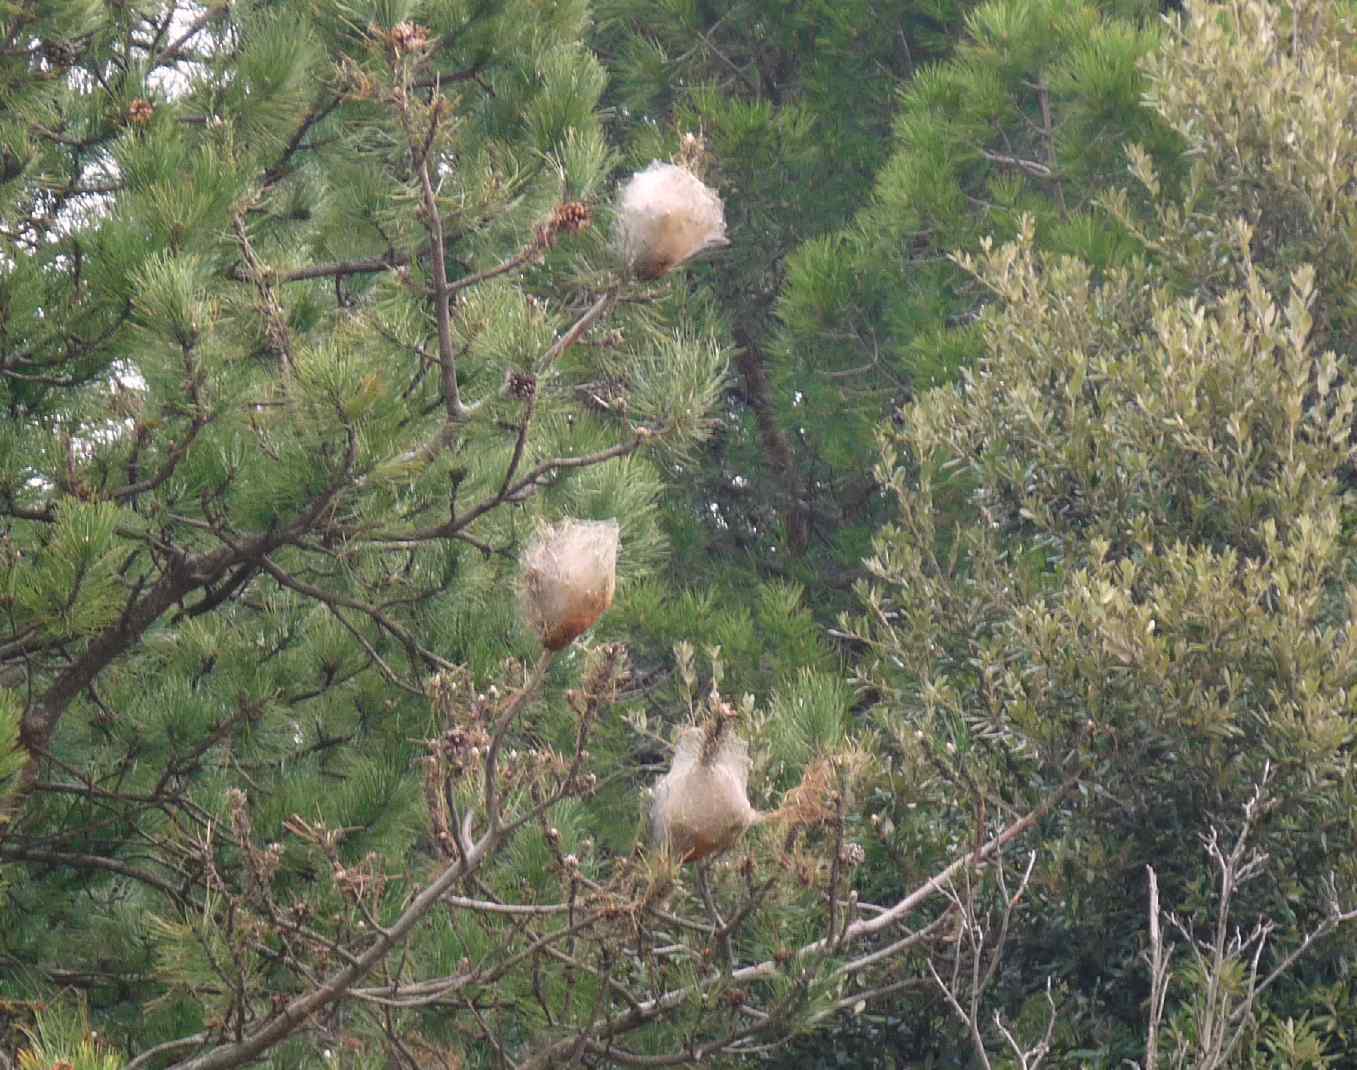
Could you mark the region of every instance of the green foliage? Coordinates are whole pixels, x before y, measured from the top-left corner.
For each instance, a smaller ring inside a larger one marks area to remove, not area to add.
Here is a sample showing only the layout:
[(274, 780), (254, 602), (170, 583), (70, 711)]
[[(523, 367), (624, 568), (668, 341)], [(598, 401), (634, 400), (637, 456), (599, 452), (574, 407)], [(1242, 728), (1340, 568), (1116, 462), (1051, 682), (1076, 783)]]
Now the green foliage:
[(853, 696), (841, 676), (805, 668), (775, 693), (769, 711), (769, 747), (776, 759), (795, 769), (803, 768), (814, 759), (835, 751), (847, 740)]
[[(938, 838), (972, 825), (975, 812), (948, 808), (957, 791), (1023, 810), (1064, 782), (1077, 792), (1044, 824), (1032, 885), (1033, 929), (1020, 936), (1013, 992), (1031, 991), (1045, 972), (1080, 991), (1088, 1022), (1128, 1056), (1145, 1043), (1143, 974), (1137, 961), (1144, 927), (1143, 873), (1153, 865), (1188, 938), (1209, 937), (1217, 909), (1195, 845), (1213, 829), (1232, 837), (1259, 784), (1269, 784), (1250, 839), (1270, 877), (1218, 890), (1242, 918), (1267, 918), (1260, 960), (1273, 963), (1348, 903), (1330, 887), (1352, 888), (1357, 801), (1348, 754), (1357, 727), (1350, 482), (1354, 404), (1342, 318), (1344, 269), (1320, 227), (1297, 227), (1296, 218), (1325, 219), (1326, 196), (1304, 211), (1298, 185), (1258, 199), (1240, 197), (1239, 153), (1277, 129), (1306, 128), (1314, 145), (1341, 141), (1348, 121), (1315, 92), (1270, 95), (1231, 73), (1293, 63), (1327, 85), (1352, 59), (1328, 48), (1330, 32), (1269, 38), (1269, 59), (1253, 58), (1252, 32), (1279, 14), (1262, 1), (1196, 11), (1148, 63), (1159, 114), (1192, 149), (1190, 172), (1180, 181), (1161, 181), (1146, 152), (1131, 153), (1139, 191), (1107, 199), (1137, 254), (1112, 262), (1044, 250), (1040, 221), (1024, 216), (1016, 240), (956, 261), (993, 295), (973, 333), (984, 355), (953, 384), (920, 395), (884, 437), (880, 476), (894, 495), (898, 519), (880, 535), (858, 635), (866, 644), (861, 679), (886, 697), (874, 713)], [(1326, 945), (1299, 968), (1300, 989), (1264, 999), (1266, 1024), (1247, 1036), (1263, 1065), (1322, 1065), (1343, 1047), (1338, 1034), (1310, 1027), (1304, 986), (1333, 984), (1351, 950), (1351, 934)], [(1200, 1031), (1220, 1027), (1207, 1004), (1227, 990), (1244, 1001), (1250, 958), (1201, 958), (1169, 987), (1177, 1050), (1205, 1052)], [(1294, 13), (1300, 24), (1342, 33), (1337, 7), (1314, 3)], [(1245, 100), (1266, 102), (1238, 126), (1201, 121), (1203, 111), (1238, 116)], [(1294, 173), (1327, 174), (1326, 155), (1298, 150)], [(913, 831), (912, 814), (895, 809), (892, 824)], [(1190, 1065), (1236, 1065), (1203, 1055)]]
[(818, 473), (804, 466), (792, 412), (771, 393), (768, 354), (775, 326), (773, 311), (792, 253), (805, 242), (844, 224), (868, 196), (873, 174), (882, 162), (899, 82), (947, 46), (947, 35), (960, 19), (958, 5), (869, 0), (833, 3), (750, 0), (724, 5), (609, 0), (598, 5), (597, 46), (614, 75), (607, 98), (618, 111), (617, 135), (627, 157), (638, 166), (681, 153), (723, 191), (732, 243), (699, 278), (720, 319), (720, 331), (735, 345), (737, 378), (728, 389), (726, 406), (701, 464), (684, 475), (691, 493), (666, 516), (676, 550), (675, 574), (683, 578), (698, 559), (736, 556), (743, 564), (731, 573), (730, 597), (753, 576), (790, 579), (824, 591), (814, 602), (822, 616), (847, 588), (834, 595), (820, 580), (818, 553), (828, 544), (841, 552), (830, 569), (857, 569), (866, 538), (833, 544), (835, 516), (812, 534), (810, 502), (823, 502)]
[[(0, 807), (8, 810), (7, 802), (18, 788), (17, 778), (25, 764), (25, 757), (20, 749), (19, 734), (22, 712), (22, 706), (16, 693), (6, 689), (0, 689)], [(10, 816), (6, 812), (2, 821), (7, 822)]]
[[(0, 989), (28, 1030), (12, 1049), (22, 1069), (109, 1070), (160, 1046), (157, 1066), (520, 1066), (754, 1059), (792, 1036), (791, 1062), (865, 1065), (1152, 1065), (1339, 1066), (1357, 1035), (1349, 972), (1357, 865), (1357, 588), (1353, 584), (1353, 144), (1357, 62), (1347, 4), (1238, 0), (1163, 20), (1142, 0), (931, 1), (346, 0), (104, 5), (61, 0), (0, 9), (0, 739)], [(619, 170), (677, 158), (723, 193), (732, 245), (713, 262), (653, 281), (623, 272), (610, 231)], [(563, 517), (618, 520), (616, 602), (588, 637), (549, 653), (519, 618), (517, 558), (535, 531)], [(710, 756), (740, 735), (723, 790), (747, 791), (751, 826), (722, 856), (683, 860), (649, 849), (649, 787), (677, 764), (675, 739), (692, 726)], [(1172, 915), (1144, 909), (1148, 865)]]
[[(1342, 162), (1355, 148), (1353, 26), (1343, 4), (1328, 3), (1283, 10), (1248, 4), (1232, 5), (1226, 18), (1174, 25), (1173, 45), (1156, 54), (1145, 66), (1151, 84), (1150, 105), (1179, 132), (1192, 164), (1181, 199), (1166, 202), (1156, 196), (1157, 218), (1143, 231), (1128, 202), (1115, 199), (1113, 210), (1153, 251), (1156, 258), (1192, 284), (1221, 289), (1240, 285), (1225, 247), (1233, 238), (1221, 222), (1242, 219), (1251, 229), (1255, 263), (1270, 287), (1278, 287), (1301, 264), (1310, 264), (1317, 273), (1316, 327), (1320, 341), (1346, 353), (1352, 345), (1353, 211)], [(1153, 197), (1164, 182), (1143, 154), (1131, 156), (1136, 176)]]
[(71, 502), (62, 506), (43, 544), (36, 550), (28, 567), (14, 571), (11, 595), (15, 609), (34, 627), (53, 637), (67, 639), (94, 634), (115, 620), (119, 612), (117, 569), (119, 563), (114, 531), (120, 517), (118, 508), (111, 503), (88, 504)]
[(64, 1007), (55, 1007), (37, 1012), (35, 1025), (26, 1031), (28, 1044), (21, 1050), (17, 1063), (21, 1070), (38, 1070), (59, 1065), (71, 1066), (76, 1070), (117, 1070), (126, 1063), (123, 1056), (100, 1040), (96, 1032), (92, 1031), (87, 1017)]
[(954, 252), (976, 251), (982, 238), (1012, 239), (1024, 214), (1033, 218), (1041, 247), (1078, 256), (1100, 270), (1125, 262), (1137, 244), (1096, 206), (1100, 193), (1123, 184), (1126, 168), (1125, 141), (1139, 142), (1172, 172), (1179, 142), (1143, 101), (1147, 82), (1138, 65), (1161, 38), (1148, 6), (1059, 1), (995, 0), (971, 9), (953, 56), (920, 69), (903, 88), (891, 151), (849, 225), (805, 243), (789, 258), (786, 281), (778, 297), (774, 377), (780, 421), (794, 430), (801, 462), (821, 488), (813, 506), (846, 561), (862, 556), (862, 524), (880, 518), (871, 478), (877, 426), (920, 389), (950, 380), (982, 351), (974, 320), (986, 296), (950, 259)]

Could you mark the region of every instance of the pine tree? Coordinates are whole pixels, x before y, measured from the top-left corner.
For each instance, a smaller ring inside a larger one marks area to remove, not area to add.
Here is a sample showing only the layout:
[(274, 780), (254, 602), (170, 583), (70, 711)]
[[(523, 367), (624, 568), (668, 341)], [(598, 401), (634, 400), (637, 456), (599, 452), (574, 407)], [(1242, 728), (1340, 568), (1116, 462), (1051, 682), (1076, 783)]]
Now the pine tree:
[(903, 88), (889, 156), (876, 173), (874, 187), (845, 226), (807, 241), (790, 258), (776, 308), (778, 330), (770, 345), (773, 388), (781, 425), (796, 430), (799, 468), (813, 474), (819, 488), (812, 520), (847, 567), (856, 565), (886, 502), (872, 476), (877, 428), (918, 391), (952, 378), (981, 352), (975, 318), (988, 299), (984, 291), (952, 262), (953, 253), (976, 253), (982, 238), (1012, 239), (1024, 215), (1033, 217), (1040, 247), (1081, 256), (1100, 267), (1115, 266), (1134, 251), (1134, 243), (1093, 206), (1101, 193), (1125, 184), (1127, 142), (1136, 142), (1163, 164), (1168, 181), (1181, 145), (1143, 101), (1147, 83), (1138, 65), (1159, 40), (1155, 5), (1064, 0), (990, 0), (969, 10), (951, 56), (917, 71)]
[(776, 323), (773, 312), (791, 254), (804, 242), (844, 225), (868, 197), (873, 177), (885, 158), (898, 85), (950, 45), (949, 34), (961, 21), (957, 6), (946, 2), (921, 6), (896, 0), (857, 0), (835, 3), (748, 0), (722, 5), (608, 0), (600, 5), (596, 43), (612, 75), (607, 98), (624, 119), (616, 124), (623, 150), (636, 165), (673, 153), (685, 133), (701, 134), (709, 167), (727, 196), (733, 246), (702, 275), (702, 295), (713, 303), (728, 330), (736, 361), (728, 409), (694, 485), (694, 498), (672, 522), (679, 568), (712, 550), (734, 561), (727, 582), (748, 586), (753, 577), (775, 575), (823, 589), (823, 533), (811, 530), (818, 473), (807, 469), (796, 426), (797, 415), (776, 397), (769, 351)]
[[(880, 86), (869, 65), (842, 82), (820, 45), (909, 55), (867, 29), (886, 7), (667, 6), (646, 33), (619, 4), (592, 38), (584, 3), (501, 0), (104, 5), (45, 1), (7, 7), (0, 61), (0, 555), (0, 1022), (23, 1070), (151, 1067), (668, 1065), (761, 1054), (827, 1024), (870, 1041), (861, 1063), (1040, 1060), (1323, 1063), (1351, 1046), (1355, 1015), (1342, 972), (1354, 915), (1352, 739), (1350, 281), (1351, 29), (1334, 3), (1242, 0), (1151, 35), (1142, 12), (992, 3), (977, 10), (958, 61), (919, 75), (899, 127), (927, 165), (915, 174), (894, 158), (867, 210), (881, 226), (799, 254), (781, 310), (786, 334), (825, 346), (781, 417), (842, 513), (893, 388), (834, 360), (893, 322), (885, 369), (919, 383), (973, 369), (901, 410), (878, 475), (900, 515), (878, 540), (865, 621), (844, 620), (861, 686), (839, 677), (805, 602), (822, 609), (834, 584), (753, 583), (741, 562), (714, 591), (696, 585), (695, 532), (661, 502), (719, 482), (701, 460), (721, 402), (733, 313), (748, 305), (763, 349), (774, 290), (759, 268), (851, 204), (863, 175), (839, 175), (802, 124), (844, 85)], [(694, 287), (617, 241), (615, 180), (657, 156), (705, 173), (732, 205), (729, 288)], [(630, 166), (618, 166), (599, 125), (605, 78), (585, 39), (641, 93), (647, 46), (726, 91), (668, 92), (666, 124), (619, 131)], [(823, 279), (896, 278), (842, 349), (813, 307)], [(829, 214), (801, 225), (758, 186), (774, 165), (818, 187)], [(917, 210), (936, 192), (987, 207), (925, 254)], [(866, 164), (890, 101), (880, 94), (834, 147)], [(911, 274), (991, 229), (1017, 241)], [(863, 393), (809, 396), (843, 370), (869, 377)], [(849, 558), (867, 528), (835, 527), (804, 513)], [(1146, 863), (1180, 931), (1141, 897)]]
[[(893, 955), (890, 928), (941, 887), (866, 911), (854, 894), (871, 761), (849, 730), (850, 688), (824, 669), (824, 650), (793, 585), (766, 587), (753, 607), (726, 607), (693, 590), (678, 599), (728, 650), (677, 649), (673, 685), (657, 687), (653, 663), (634, 671), (619, 640), (645, 612), (674, 614), (652, 572), (665, 550), (657, 516), (665, 476), (689, 467), (710, 428), (728, 357), (715, 315), (673, 280), (629, 271), (612, 222), (614, 161), (598, 127), (603, 70), (583, 45), (585, 4), (528, 0), (67, 4), (42, 1), (0, 12), (0, 215), (0, 511), (4, 513), (0, 717), (0, 940), (6, 1037), (22, 1066), (226, 1068), (263, 1060), (285, 1065), (552, 1067), (583, 1055), (597, 1064), (751, 1051), (836, 1017), (865, 998), (851, 978)], [(676, 720), (703, 731), (701, 754), (727, 764), (752, 745), (738, 842), (718, 861), (686, 866), (645, 835), (642, 794), (672, 763)], [(759, 661), (772, 646), (803, 669), (763, 702), (725, 697), (735, 676), (773, 677)], [(953, 874), (992, 856), (968, 849), (948, 864)], [(618, 603), (583, 640), (576, 635), (612, 597)], [(619, 576), (605, 574), (620, 535)]]
[[(351, 958), (343, 945), (395, 918), (435, 864), (422, 767), (451, 699), (431, 709), (430, 679), (514, 682), (537, 644), (515, 613), (515, 557), (540, 520), (566, 516), (620, 521), (623, 587), (641, 580), (663, 548), (653, 517), (661, 485), (652, 455), (681, 456), (705, 435), (727, 356), (703, 325), (636, 304), (607, 236), (612, 161), (596, 119), (604, 73), (580, 42), (588, 12), (582, 3), (475, 2), (428, 4), (20, 4), (4, 13), (0, 400), (0, 507), (5, 514), (0, 758), (6, 898), (0, 911), (8, 995), (41, 998), (68, 984), (83, 992), (104, 1033), (134, 1052), (177, 1039), (171, 1053), (251, 1039), (266, 1052), (268, 1016)], [(571, 657), (551, 679), (556, 700), (535, 744), (548, 748), (573, 721), (558, 692), (581, 671)], [(420, 956), (452, 956), (459, 939), (426, 927)], [(625, 400), (625, 411), (586, 403), (601, 382)], [(607, 647), (593, 679), (621, 671)], [(613, 810), (599, 837), (634, 822)]]

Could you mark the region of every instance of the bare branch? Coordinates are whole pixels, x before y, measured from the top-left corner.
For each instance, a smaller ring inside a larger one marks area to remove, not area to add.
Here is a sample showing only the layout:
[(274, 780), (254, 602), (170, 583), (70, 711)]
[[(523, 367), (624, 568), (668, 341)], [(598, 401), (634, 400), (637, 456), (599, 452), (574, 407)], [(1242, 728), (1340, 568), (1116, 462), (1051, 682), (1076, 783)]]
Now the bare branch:
[(982, 149), (981, 154), (985, 159), (1010, 166), (1016, 167), (1034, 176), (1044, 178), (1051, 178), (1053, 173), (1050, 167), (1038, 161), (1024, 159), (1009, 155), (997, 153)]
[(1150, 947), (1144, 956), (1150, 969), (1151, 988), (1149, 1021), (1147, 1027), (1146, 1055), (1142, 1070), (1156, 1070), (1158, 1054), (1158, 1040), (1168, 988), (1172, 960), (1173, 948), (1171, 944), (1165, 947), (1161, 933), (1159, 891), (1157, 877), (1153, 867), (1148, 867)]
[(497, 833), (492, 830), (470, 848), (467, 858), (447, 866), (436, 879), (417, 895), (391, 926), (377, 936), (369, 947), (351, 964), (333, 974), (319, 987), (290, 1001), (274, 1016), (238, 1041), (219, 1045), (201, 1054), (174, 1064), (174, 1070), (225, 1070), (251, 1062), (303, 1025), (318, 1011), (344, 996), (356, 982), (376, 968), (388, 952), (402, 941), (422, 918), (437, 905), (443, 895), (477, 868), (500, 843)]
[(428, 153), (419, 151), (412, 139), (412, 153), (418, 154), (417, 169), (422, 191), (424, 222), (430, 233), (434, 299), (437, 322), (439, 357), (447, 419), (453, 425), (469, 418), (473, 410), (463, 404), (457, 377), (457, 362), (451, 327), (451, 298), (454, 291), (447, 278), (443, 225), (429, 170)]
[(616, 303), (619, 295), (617, 290), (609, 290), (597, 299), (594, 303), (543, 355), (538, 363), (538, 373), (544, 372), (570, 348), (574, 345), (590, 326)]

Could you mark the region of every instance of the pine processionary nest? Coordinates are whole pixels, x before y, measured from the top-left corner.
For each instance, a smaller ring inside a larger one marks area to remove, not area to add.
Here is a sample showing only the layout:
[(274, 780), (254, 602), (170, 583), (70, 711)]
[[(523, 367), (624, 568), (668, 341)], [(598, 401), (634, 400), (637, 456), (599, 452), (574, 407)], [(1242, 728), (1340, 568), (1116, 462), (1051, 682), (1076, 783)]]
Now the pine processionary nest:
[(542, 530), (521, 557), (519, 589), (520, 603), (525, 620), (548, 650), (560, 651), (589, 629), (613, 603), (620, 526), (615, 520), (599, 521), (566, 520)]
[(750, 760), (746, 743), (734, 734), (724, 733), (712, 746), (709, 731), (699, 727), (688, 727), (680, 734), (670, 771), (656, 784), (651, 812), (652, 837), (656, 845), (667, 846), (672, 855), (683, 862), (696, 861), (732, 846), (749, 826), (761, 817), (748, 801), (747, 788)]
[(624, 261), (637, 276), (647, 279), (658, 278), (703, 252), (728, 245), (725, 230), (723, 203), (718, 194), (685, 168), (674, 164), (653, 161), (645, 170), (636, 173), (622, 188), (619, 199), (616, 236)]

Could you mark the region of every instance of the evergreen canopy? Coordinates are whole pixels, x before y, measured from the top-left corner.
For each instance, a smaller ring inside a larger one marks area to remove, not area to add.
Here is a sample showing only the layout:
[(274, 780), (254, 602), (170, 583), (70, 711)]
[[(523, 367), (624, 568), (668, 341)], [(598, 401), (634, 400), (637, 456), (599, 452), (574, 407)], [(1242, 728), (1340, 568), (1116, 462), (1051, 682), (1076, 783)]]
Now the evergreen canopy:
[[(1347, 0), (1233, 0), (1162, 21), (1142, 4), (1055, 0), (914, 4), (542, 0), (20, 0), (0, 8), (0, 1067), (17, 1051), (21, 1070), (222, 1070), (239, 1065), (549, 1068), (778, 1060), (870, 1066), (1329, 1066), (1357, 1047), (1357, 996), (1348, 977), (1357, 919), (1352, 354), (1357, 41)], [(714, 265), (665, 270), (642, 254), (619, 187), (656, 159), (716, 188), (694, 247), (733, 243)]]

